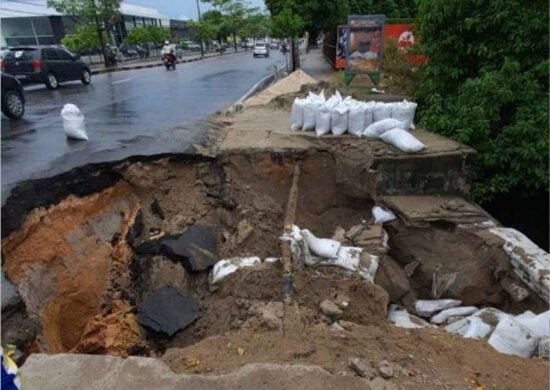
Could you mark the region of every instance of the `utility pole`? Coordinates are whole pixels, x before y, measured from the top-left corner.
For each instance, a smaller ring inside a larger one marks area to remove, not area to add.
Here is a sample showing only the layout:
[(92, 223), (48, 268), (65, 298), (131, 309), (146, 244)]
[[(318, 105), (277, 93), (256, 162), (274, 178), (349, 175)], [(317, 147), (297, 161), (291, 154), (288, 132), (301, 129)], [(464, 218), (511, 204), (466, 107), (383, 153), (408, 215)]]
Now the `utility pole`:
[[(196, 0), (197, 10), (198, 14), (198, 18), (199, 24), (201, 21), (201, 15), (200, 11), (199, 0)], [(201, 36), (201, 58), (204, 57), (204, 44)]]

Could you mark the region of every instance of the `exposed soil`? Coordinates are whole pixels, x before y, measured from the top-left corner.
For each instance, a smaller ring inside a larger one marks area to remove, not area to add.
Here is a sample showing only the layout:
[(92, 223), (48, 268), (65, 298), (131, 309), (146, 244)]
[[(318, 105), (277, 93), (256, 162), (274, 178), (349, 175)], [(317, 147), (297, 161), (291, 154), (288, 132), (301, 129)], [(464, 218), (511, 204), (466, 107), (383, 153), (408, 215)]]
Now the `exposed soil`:
[[(305, 363), (320, 365), (331, 372), (353, 375), (347, 365), (350, 357), (363, 357), (371, 366), (386, 358), (400, 367), (391, 381), (406, 388), (474, 388), (479, 385), (488, 388), (543, 388), (547, 382), (548, 362), (531, 359), (520, 359), (495, 353), (484, 341), (463, 340), (438, 330), (409, 331), (389, 326), (385, 320), (390, 297), (386, 290), (338, 268), (326, 267), (307, 268), (294, 274), (294, 305), (285, 307), (282, 302), (282, 272), (279, 262), (237, 271), (218, 285), (210, 286), (208, 271), (193, 271), (183, 267), (177, 258), (165, 258), (165, 253), (136, 254), (136, 248), (169, 236), (173, 238), (193, 225), (207, 227), (214, 232), (218, 259), (247, 256), (280, 257), (280, 237), (294, 164), (300, 160), (301, 174), (296, 223), (320, 237), (332, 237), (338, 226), (346, 230), (371, 220), (374, 201), (358, 191), (357, 175), (342, 173), (342, 165), (329, 150), (305, 150), (295, 153), (270, 152), (248, 153), (225, 153), (209, 162), (166, 158), (147, 162), (125, 162), (112, 169), (120, 179), (116, 184), (93, 194), (79, 197), (70, 195), (53, 206), (36, 208), (2, 241), (3, 266), (7, 276), (18, 288), (29, 316), (37, 319), (42, 328), (24, 352), (39, 351), (51, 353), (72, 352), (96, 354), (162, 356), (176, 372), (218, 373), (252, 362)], [(409, 281), (419, 298), (429, 293), (430, 276), (443, 263), (450, 271), (462, 273), (457, 284), (444, 293), (478, 306), (493, 305), (509, 311), (540, 310), (540, 301), (527, 301), (518, 306), (502, 298), (502, 289), (493, 279), (499, 271), (506, 272), (502, 249), (483, 245), (480, 238), (442, 223), (418, 230), (395, 223), (389, 226), (391, 252), (380, 259), (395, 259), (398, 268), (415, 261), (423, 263)], [(139, 325), (136, 304), (160, 283), (170, 284), (199, 301), (200, 315), (196, 321), (170, 338)], [(339, 324), (319, 311), (320, 302), (331, 299), (342, 310)], [(357, 151), (347, 159), (349, 169), (364, 162)], [(347, 143), (343, 141), (339, 147), (344, 155)], [(4, 327), (15, 323), (2, 320)]]

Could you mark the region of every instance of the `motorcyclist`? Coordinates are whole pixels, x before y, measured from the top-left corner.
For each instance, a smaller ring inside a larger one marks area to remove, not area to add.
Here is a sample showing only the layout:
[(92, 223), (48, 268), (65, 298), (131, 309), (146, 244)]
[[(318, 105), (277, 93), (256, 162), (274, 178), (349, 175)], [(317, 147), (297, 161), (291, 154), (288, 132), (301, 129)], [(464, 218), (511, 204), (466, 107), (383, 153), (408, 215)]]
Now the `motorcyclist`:
[(161, 50), (161, 54), (162, 56), (167, 55), (169, 55), (174, 63), (176, 60), (176, 58), (173, 46), (172, 46), (168, 40), (167, 39), (164, 43), (164, 45)]

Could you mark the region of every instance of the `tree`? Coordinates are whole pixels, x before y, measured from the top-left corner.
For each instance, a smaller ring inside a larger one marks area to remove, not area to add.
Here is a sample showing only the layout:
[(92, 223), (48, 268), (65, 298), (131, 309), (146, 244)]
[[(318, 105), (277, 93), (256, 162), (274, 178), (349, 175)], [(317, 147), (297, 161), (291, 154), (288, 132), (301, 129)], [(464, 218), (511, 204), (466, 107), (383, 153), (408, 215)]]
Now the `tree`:
[(288, 38), (290, 42), (292, 65), (292, 72), (297, 68), (296, 60), (294, 40), (303, 30), (304, 26), (303, 20), (288, 6), (279, 11), (279, 13), (272, 17), (271, 35), (278, 38)]
[(149, 35), (149, 42), (150, 42), (158, 46), (159, 45), (163, 44), (165, 41), (170, 39), (170, 33), (169, 29), (164, 27), (150, 25), (145, 27), (146, 30)]
[(203, 2), (210, 3), (225, 17), (225, 21), (224, 25), (232, 36), (235, 50), (237, 50), (237, 34), (243, 25), (246, 18), (250, 13), (257, 10), (253, 8), (248, 8), (244, 0), (202, 0)]
[(216, 39), (220, 42), (225, 41), (231, 32), (228, 28), (228, 24), (225, 16), (218, 10), (214, 9), (215, 10), (210, 10), (203, 13), (201, 20), (209, 23), (216, 28)]
[(143, 27), (137, 27), (130, 30), (127, 35), (125, 39), (125, 43), (130, 44), (137, 44), (142, 45), (146, 43), (152, 42), (152, 38), (147, 28)]
[(420, 124), (431, 130), (444, 134), (475, 148), (479, 153), (473, 190), (474, 196), (480, 201), (490, 200), (495, 194), (518, 190), (526, 194), (532, 191), (548, 189), (548, 163), (549, 151), (548, 134), (549, 112), (548, 74), (549, 70), (548, 49), (548, 0), (495, 0), (488, 2), (476, 0), (419, 0), (417, 31), (420, 37), (421, 48), (430, 60), (423, 66), (417, 97), (420, 110)]
[[(54, 8), (59, 12), (76, 17), (84, 24), (91, 22), (95, 24), (103, 56), (105, 49), (105, 43), (103, 39), (103, 31), (109, 32), (115, 20), (119, 13), (120, 0), (47, 0), (48, 7)], [(107, 60), (105, 57), (105, 64), (107, 67)]]
[(199, 21), (189, 21), (188, 25), (190, 29), (195, 31), (195, 41), (201, 45), (205, 42), (210, 42), (215, 38), (216, 34), (216, 28), (210, 21), (206, 20)]
[[(77, 26), (74, 34), (66, 36), (62, 39), (62, 44), (66, 46), (69, 50), (77, 52), (86, 50), (89, 54), (93, 48), (94, 49), (101, 47), (99, 36), (96, 28), (97, 27), (91, 24), (86, 25), (81, 25)], [(106, 40), (107, 38), (105, 33), (103, 33), (103, 39)]]

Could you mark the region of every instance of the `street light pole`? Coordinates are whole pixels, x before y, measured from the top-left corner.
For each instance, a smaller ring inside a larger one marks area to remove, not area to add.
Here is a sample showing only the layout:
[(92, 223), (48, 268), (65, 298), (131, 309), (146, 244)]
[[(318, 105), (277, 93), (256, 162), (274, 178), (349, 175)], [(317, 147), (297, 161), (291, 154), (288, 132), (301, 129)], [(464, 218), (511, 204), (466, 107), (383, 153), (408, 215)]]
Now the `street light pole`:
[[(199, 24), (201, 21), (201, 15), (200, 11), (199, 0), (196, 0), (197, 10), (198, 14), (198, 18)], [(201, 37), (201, 58), (204, 57), (204, 44)]]

